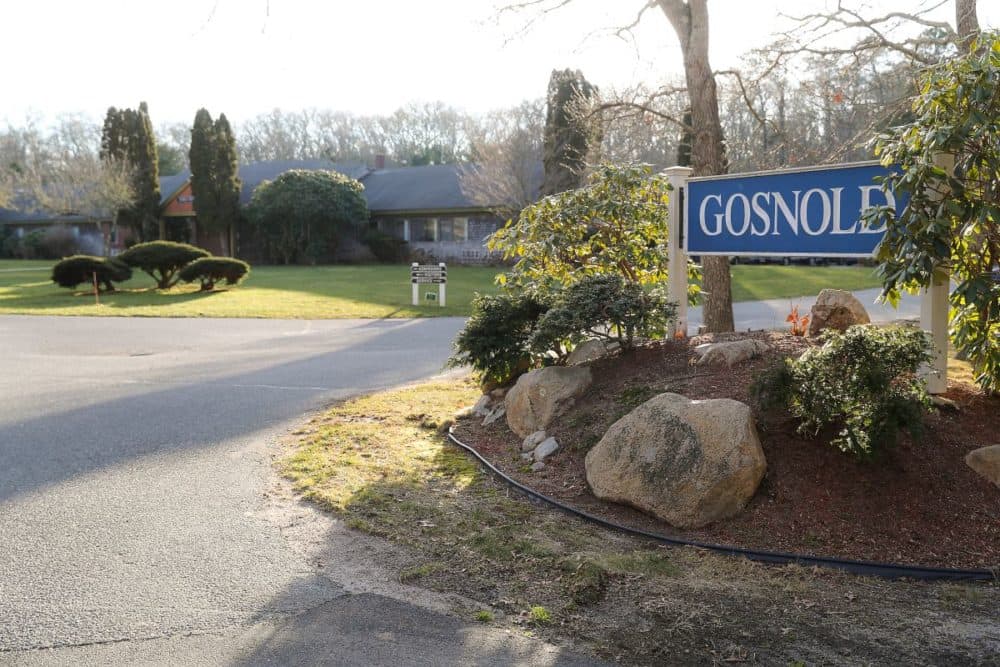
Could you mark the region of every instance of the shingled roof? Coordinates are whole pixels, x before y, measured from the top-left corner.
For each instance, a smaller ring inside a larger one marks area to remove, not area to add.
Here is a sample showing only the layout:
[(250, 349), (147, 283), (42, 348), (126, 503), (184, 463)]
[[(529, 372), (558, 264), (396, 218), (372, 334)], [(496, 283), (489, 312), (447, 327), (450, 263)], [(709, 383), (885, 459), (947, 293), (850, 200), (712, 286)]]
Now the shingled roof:
[(376, 212), (429, 211), (471, 209), (479, 209), (483, 206), (465, 193), (461, 185), (462, 165), (430, 165), (426, 166), (393, 168), (373, 171), (362, 180), (370, 211)]
[[(263, 181), (272, 180), (288, 170), (296, 169), (336, 171), (352, 178), (360, 180), (369, 170), (362, 162), (335, 162), (327, 160), (281, 160), (279, 161), (263, 161), (246, 164), (239, 166), (239, 174), (242, 184), (240, 203), (244, 205), (248, 204), (254, 191)], [(161, 206), (166, 204), (189, 181), (191, 174), (189, 168), (177, 174), (160, 178)]]
[[(372, 170), (357, 162), (335, 162), (323, 160), (286, 160), (257, 162), (240, 166), (240, 176), (243, 184), (240, 201), (245, 205), (249, 203), (253, 192), (264, 180), (272, 180), (290, 169), (327, 170), (335, 171), (360, 181), (364, 186), (364, 193), (370, 210), (375, 214), (483, 210), (487, 208), (468, 195), (461, 185), (462, 174), (472, 165), (432, 165)], [(161, 206), (165, 204), (183, 188), (190, 178), (190, 171), (186, 170), (178, 174), (161, 178)], [(541, 163), (538, 164), (536, 192), (541, 182)]]

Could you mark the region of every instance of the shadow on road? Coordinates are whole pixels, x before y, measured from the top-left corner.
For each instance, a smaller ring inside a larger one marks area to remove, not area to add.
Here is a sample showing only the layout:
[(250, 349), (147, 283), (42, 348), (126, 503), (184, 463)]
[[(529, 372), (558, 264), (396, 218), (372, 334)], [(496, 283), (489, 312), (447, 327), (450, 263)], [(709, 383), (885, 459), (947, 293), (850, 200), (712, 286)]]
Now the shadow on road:
[[(441, 335), (435, 320), (419, 320), (379, 331), (363, 341), (329, 352), (238, 373), (226, 373), (226, 360), (205, 365), (170, 368), (170, 379), (156, 371), (155, 390), (139, 391), (91, 405), (0, 424), (0, 502), (75, 477), (151, 455), (212, 446), (226, 440), (249, 435), (291, 419), (330, 400), (409, 382), (440, 372), (451, 337), (435, 342), (434, 352), (415, 353), (413, 341)], [(264, 356), (268, 342), (257, 343)], [(140, 375), (134, 381), (140, 384), (146, 379)], [(90, 391), (102, 391), (99, 384)]]

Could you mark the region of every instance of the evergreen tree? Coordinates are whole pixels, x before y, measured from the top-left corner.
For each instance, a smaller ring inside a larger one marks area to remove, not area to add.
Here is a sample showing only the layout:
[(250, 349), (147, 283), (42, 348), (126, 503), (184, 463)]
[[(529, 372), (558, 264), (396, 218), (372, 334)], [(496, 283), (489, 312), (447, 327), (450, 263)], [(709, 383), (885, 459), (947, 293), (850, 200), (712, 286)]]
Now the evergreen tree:
[(118, 221), (131, 227), (137, 241), (148, 241), (162, 234), (162, 229), (158, 229), (160, 199), (156, 143), (146, 103), (142, 102), (138, 110), (109, 108), (102, 129), (100, 156), (102, 160), (110, 160), (127, 164), (133, 180), (133, 188), (136, 196), (134, 204), (119, 212)]
[(135, 216), (142, 231), (142, 240), (146, 241), (154, 238), (165, 239), (165, 231), (162, 220), (159, 215), (160, 197), (157, 144), (146, 102), (141, 102), (138, 111), (133, 113), (133, 131), (131, 135), (131, 161), (134, 167), (135, 189), (137, 197), (135, 208)]
[(601, 134), (597, 124), (586, 115), (586, 106), (598, 93), (597, 88), (588, 82), (580, 70), (553, 70), (550, 77), (547, 100), (547, 113), (544, 134), (544, 152), (543, 157), (544, 173), (541, 195), (546, 196), (582, 186), (588, 155), (600, 144)]
[(124, 110), (119, 110), (112, 106), (107, 111), (102, 130), (100, 156), (102, 160), (112, 160), (121, 161), (127, 159), (127, 138), (124, 123)]
[(192, 130), (189, 158), (192, 190), (199, 228), (207, 232), (220, 234), (226, 251), (232, 254), (235, 228), (239, 218), (239, 204), (240, 184), (234, 135), (224, 113), (214, 122), (209, 112), (203, 108), (197, 112)]
[(214, 174), (218, 191), (218, 223), (220, 231), (227, 236), (229, 255), (235, 256), (236, 245), (235, 240), (240, 214), (240, 203), (241, 181), (238, 175), (239, 164), (234, 133), (224, 113), (219, 116), (214, 126), (215, 156)]

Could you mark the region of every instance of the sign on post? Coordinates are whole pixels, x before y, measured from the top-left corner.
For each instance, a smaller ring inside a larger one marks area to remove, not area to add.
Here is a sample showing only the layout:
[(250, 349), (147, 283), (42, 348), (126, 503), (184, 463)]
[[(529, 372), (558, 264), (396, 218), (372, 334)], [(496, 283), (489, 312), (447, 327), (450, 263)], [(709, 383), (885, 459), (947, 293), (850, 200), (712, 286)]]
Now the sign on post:
[(438, 284), (438, 289), (437, 299), (440, 306), (444, 307), (446, 302), (447, 267), (445, 263), (433, 264), (425, 264), (411, 263), (412, 305), (416, 306), (420, 305), (420, 284)]
[(884, 228), (871, 228), (861, 223), (861, 215), (866, 209), (880, 205), (905, 206), (905, 201), (896, 202), (891, 194), (886, 195), (874, 179), (887, 173), (886, 168), (876, 163), (852, 164), (689, 179), (687, 186), (684, 242), (687, 253), (698, 255), (812, 257), (871, 257), (884, 232)]
[[(864, 211), (875, 206), (890, 205), (901, 211), (908, 202), (883, 191), (876, 178), (888, 174), (888, 169), (876, 162), (850, 164), (709, 177), (688, 178), (687, 170), (675, 167), (665, 171), (676, 192), (671, 198), (670, 218), (674, 218), (683, 209), (683, 224), (670, 223), (671, 267), (686, 265), (687, 255), (871, 258), (886, 229), (868, 227), (861, 221)], [(948, 282), (944, 281), (924, 291), (921, 303), (921, 327), (930, 333), (934, 344), (934, 361), (921, 371), (930, 393), (941, 393), (947, 389), (947, 368)], [(670, 297), (680, 303), (686, 296), (686, 271), (671, 270)], [(954, 163), (942, 157), (941, 167), (949, 170)], [(686, 319), (679, 318), (679, 331), (686, 334)]]

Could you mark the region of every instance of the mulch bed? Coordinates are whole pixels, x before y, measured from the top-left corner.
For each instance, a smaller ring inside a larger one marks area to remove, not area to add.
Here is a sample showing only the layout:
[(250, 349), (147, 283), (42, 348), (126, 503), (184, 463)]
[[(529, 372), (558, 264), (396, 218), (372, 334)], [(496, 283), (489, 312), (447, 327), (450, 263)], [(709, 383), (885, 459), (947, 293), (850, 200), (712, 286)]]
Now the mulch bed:
[(586, 482), (584, 456), (613, 422), (658, 392), (671, 391), (695, 399), (728, 397), (748, 403), (751, 380), (781, 357), (799, 353), (810, 343), (783, 333), (758, 333), (713, 338), (763, 336), (773, 348), (769, 354), (734, 367), (694, 365), (693, 346), (712, 337), (652, 344), (622, 356), (603, 359), (592, 364), (594, 384), (567, 414), (549, 429), (562, 446), (542, 471), (533, 474), (519, 458), (520, 440), (501, 419), (485, 428), (478, 419), (466, 418), (456, 424), (456, 436), (473, 447), (511, 477), (547, 495), (594, 514), (633, 527), (692, 540), (811, 555), (948, 567), (1000, 567), (1000, 490), (968, 468), (963, 459), (967, 451), (1000, 442), (1000, 398), (983, 396), (975, 387), (954, 383), (945, 396), (957, 404), (958, 410), (934, 410), (925, 420), (925, 436), (917, 443), (905, 435), (898, 446), (877, 462), (859, 462), (826, 443), (823, 433), (811, 440), (796, 433), (794, 421), (758, 416), (758, 431), (768, 464), (767, 473), (754, 499), (739, 516), (695, 530), (680, 530), (634, 509), (594, 498)]

